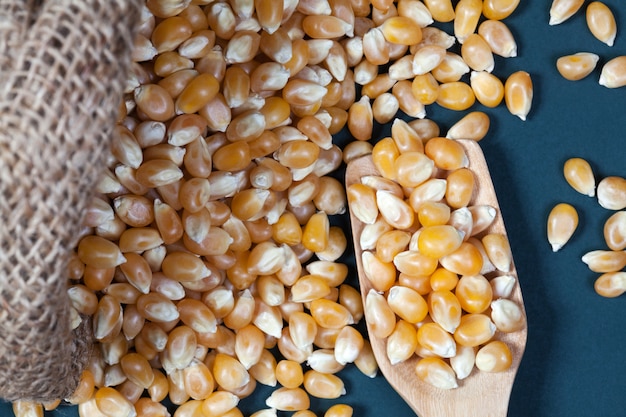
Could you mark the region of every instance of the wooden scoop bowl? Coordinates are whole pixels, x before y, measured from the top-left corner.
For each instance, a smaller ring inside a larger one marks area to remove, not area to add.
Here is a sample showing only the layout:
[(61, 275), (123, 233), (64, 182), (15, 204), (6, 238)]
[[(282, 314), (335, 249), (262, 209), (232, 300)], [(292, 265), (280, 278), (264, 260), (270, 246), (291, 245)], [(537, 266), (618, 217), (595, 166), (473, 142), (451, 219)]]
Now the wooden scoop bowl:
[[(371, 336), (370, 341), (381, 372), (390, 384), (410, 406), (419, 417), (506, 417), (511, 389), (526, 345), (527, 331), (526, 325), (522, 330), (511, 333), (496, 332), (494, 339), (501, 340), (508, 345), (512, 353), (513, 359), (511, 367), (504, 372), (494, 373), (483, 372), (475, 368), (467, 378), (458, 381), (459, 387), (451, 390), (440, 389), (420, 380), (415, 373), (415, 367), (418, 360), (416, 356), (402, 363), (391, 365), (386, 353), (386, 340)], [(483, 153), (478, 143), (470, 140), (459, 140), (465, 149), (470, 162), (469, 167), (475, 175), (476, 182), (473, 199), (470, 205), (479, 204), (486, 204), (495, 208), (498, 213), (493, 223), (484, 233), (500, 233), (507, 236), (493, 185)], [(371, 155), (359, 158), (349, 163), (346, 172), (346, 187), (361, 181), (361, 177), (368, 175), (380, 175), (373, 164)], [(355, 216), (351, 215), (351, 221), (360, 286), (363, 302), (372, 286), (363, 271), (359, 239), (364, 226)], [(519, 285), (517, 282), (510, 298), (523, 308), (523, 300)], [(514, 263), (507, 274), (517, 277)]]

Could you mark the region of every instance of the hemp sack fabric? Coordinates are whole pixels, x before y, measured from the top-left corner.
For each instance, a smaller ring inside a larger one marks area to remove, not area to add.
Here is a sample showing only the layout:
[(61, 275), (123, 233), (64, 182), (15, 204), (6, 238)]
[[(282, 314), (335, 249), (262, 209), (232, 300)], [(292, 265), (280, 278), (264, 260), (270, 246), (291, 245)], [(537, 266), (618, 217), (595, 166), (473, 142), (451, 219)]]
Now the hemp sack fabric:
[(124, 83), (130, 67), (134, 24), (138, 19), (141, 2), (137, 0), (0, 0), (0, 397), (10, 401), (19, 399), (41, 401), (67, 398), (74, 390), (89, 356), (91, 342), (87, 319), (75, 332), (71, 330), (66, 268), (69, 255), (76, 246), (83, 213), (110, 150), (110, 140), (123, 94)]

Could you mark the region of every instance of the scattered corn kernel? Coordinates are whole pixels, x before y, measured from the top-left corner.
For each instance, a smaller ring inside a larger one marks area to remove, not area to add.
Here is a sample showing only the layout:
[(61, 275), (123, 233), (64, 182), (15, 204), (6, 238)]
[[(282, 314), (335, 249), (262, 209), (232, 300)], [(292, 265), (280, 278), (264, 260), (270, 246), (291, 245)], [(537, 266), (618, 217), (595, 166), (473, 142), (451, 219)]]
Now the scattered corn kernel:
[(552, 247), (553, 253), (558, 251), (570, 240), (578, 225), (578, 214), (575, 208), (569, 204), (565, 203), (558, 203), (549, 213), (547, 225), (547, 232), (548, 240)]

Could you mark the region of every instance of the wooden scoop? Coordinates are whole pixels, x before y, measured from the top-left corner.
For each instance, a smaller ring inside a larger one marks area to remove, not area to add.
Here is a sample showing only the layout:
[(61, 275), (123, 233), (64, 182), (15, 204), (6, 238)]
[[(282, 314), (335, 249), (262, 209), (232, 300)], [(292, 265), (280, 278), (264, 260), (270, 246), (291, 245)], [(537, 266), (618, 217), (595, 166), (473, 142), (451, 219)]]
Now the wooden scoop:
[[(381, 372), (390, 384), (411, 407), (419, 417), (506, 417), (511, 389), (526, 345), (527, 331), (526, 325), (522, 330), (511, 333), (496, 332), (495, 339), (505, 342), (509, 347), (513, 356), (512, 366), (507, 370), (499, 373), (483, 372), (475, 368), (467, 378), (458, 381), (459, 387), (451, 390), (440, 389), (418, 379), (415, 372), (415, 367), (418, 360), (416, 356), (402, 363), (391, 365), (386, 353), (386, 340), (371, 336), (370, 341)], [(463, 145), (470, 162), (469, 167), (475, 175), (476, 182), (473, 199), (470, 205), (485, 204), (492, 206), (499, 212), (492, 225), (484, 233), (500, 233), (507, 236), (493, 185), (483, 153), (478, 143), (470, 140), (457, 140)], [(372, 286), (363, 271), (359, 239), (364, 226), (355, 216), (351, 215), (351, 221), (360, 286), (363, 302)], [(369, 155), (350, 162), (346, 172), (346, 187), (359, 182), (364, 175), (379, 175)], [(517, 303), (524, 313), (522, 294), (518, 282), (509, 298)], [(515, 266), (507, 274), (517, 277)], [(368, 331), (372, 334), (369, 323), (367, 323)]]

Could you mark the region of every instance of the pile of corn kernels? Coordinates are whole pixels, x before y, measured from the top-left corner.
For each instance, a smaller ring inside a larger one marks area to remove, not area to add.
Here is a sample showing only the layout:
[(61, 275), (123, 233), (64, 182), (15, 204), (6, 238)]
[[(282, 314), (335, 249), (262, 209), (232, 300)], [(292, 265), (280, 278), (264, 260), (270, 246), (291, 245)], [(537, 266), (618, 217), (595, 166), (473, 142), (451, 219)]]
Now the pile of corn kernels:
[[(175, 417), (243, 416), (237, 405), (260, 384), (276, 388), (256, 416), (275, 416), (277, 410), (294, 411), (293, 417), (311, 417), (310, 397), (336, 399), (347, 393), (337, 372), (353, 362), (368, 377), (376, 376), (377, 366), (368, 341), (355, 327), (365, 314), (359, 291), (345, 283), (349, 268), (339, 260), (348, 246), (344, 230), (331, 224), (348, 209), (345, 186), (331, 175), (344, 163), (373, 151), (373, 126), (390, 122), (403, 114), (402, 128), (425, 144), (441, 135), (437, 123), (426, 118), (427, 106), (435, 103), (447, 109), (465, 111), (478, 102), (489, 108), (505, 104), (510, 113), (524, 120), (531, 109), (533, 91), (530, 75), (521, 70), (508, 75), (504, 82), (493, 74), (495, 56), (516, 57), (518, 46), (503, 20), (515, 10), (520, 0), (449, 0), (147, 0), (138, 28), (131, 72), (113, 141), (112, 154), (85, 219), (85, 230), (68, 269), (74, 325), (91, 315), (97, 347), (75, 393), (68, 401), (85, 417), (170, 416), (164, 400), (176, 406)], [(489, 132), (489, 116), (473, 111), (448, 130), (446, 137), (480, 140)], [(17, 401), (13, 406), (17, 417), (40, 415), (58, 403), (43, 405)], [(351, 406), (340, 403), (326, 410), (325, 417), (352, 416)], [(342, 148), (333, 143), (333, 135), (346, 131), (355, 140)], [(451, 35), (433, 24), (454, 22)], [(454, 281), (449, 273), (439, 272), (445, 282)]]

